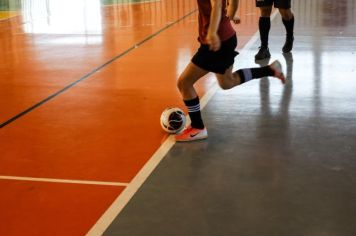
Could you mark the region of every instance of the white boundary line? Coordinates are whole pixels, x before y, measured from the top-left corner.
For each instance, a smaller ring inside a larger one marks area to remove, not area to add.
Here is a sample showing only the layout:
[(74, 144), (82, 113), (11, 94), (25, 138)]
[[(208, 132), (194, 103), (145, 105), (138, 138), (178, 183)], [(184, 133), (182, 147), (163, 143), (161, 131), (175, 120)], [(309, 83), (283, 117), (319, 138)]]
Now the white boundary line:
[(62, 179), (42, 178), (25, 177), (13, 176), (0, 176), (0, 180), (9, 180), (28, 181), (42, 182), (61, 183), (77, 184), (92, 185), (97, 185), (116, 186), (123, 186), (125, 187), (129, 185), (128, 183), (111, 182), (95, 181), (75, 180)]
[[(174, 136), (171, 135), (158, 149), (153, 155), (150, 159), (135, 177), (127, 187), (115, 200), (112, 204), (88, 232), (86, 236), (93, 236), (102, 235), (112, 222), (119, 214), (153, 171), (173, 146), (175, 143)], [(201, 99), (201, 109), (203, 109), (219, 88), (216, 82), (212, 86)], [(253, 36), (241, 50), (240, 55), (244, 55), (252, 46), (259, 38), (259, 32), (256, 32)], [(271, 21), (276, 16), (278, 11), (275, 11), (271, 16)]]
[(172, 147), (174, 145), (175, 141), (173, 136), (170, 136), (160, 147), (153, 155), (150, 159), (145, 165), (139, 172), (127, 187), (115, 200), (112, 204), (90, 230), (86, 235), (102, 235), (107, 228), (116, 217), (126, 205), (133, 196), (152, 172), (159, 163)]
[[(139, 172), (127, 187), (115, 200), (112, 204), (90, 230), (87, 234), (89, 236), (102, 235), (107, 228), (116, 217), (127, 204), (133, 196), (138, 190), (149, 176), (164, 157), (173, 146), (175, 143), (174, 135), (170, 135), (164, 143), (162, 144), (145, 165)], [(201, 100), (201, 108), (203, 109), (204, 107), (216, 92), (218, 88), (216, 82), (206, 93)]]

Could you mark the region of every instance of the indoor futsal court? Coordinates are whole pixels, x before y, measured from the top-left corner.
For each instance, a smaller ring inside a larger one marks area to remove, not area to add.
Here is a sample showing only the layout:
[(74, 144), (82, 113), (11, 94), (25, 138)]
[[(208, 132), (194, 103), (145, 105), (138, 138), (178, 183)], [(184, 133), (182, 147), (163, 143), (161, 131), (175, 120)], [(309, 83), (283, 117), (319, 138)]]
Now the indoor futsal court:
[(198, 48), (198, 12), (196, 0), (0, 0), (0, 236), (79, 236), (83, 235), (136, 236), (356, 236), (356, 0), (292, 0), (292, 8), (295, 18), (295, 39), (292, 53), (281, 53), (286, 33), (277, 9), (272, 11), (269, 39), (270, 60), (255, 61), (254, 57), (260, 44), (258, 25), (260, 13), (253, 0), (240, 0), (238, 13), (242, 24), (232, 26), (237, 31), (239, 55), (235, 58), (234, 69), (263, 66), (277, 59), (281, 62), (286, 78), (285, 86), (273, 77), (263, 77), (226, 91), (220, 88), (213, 74), (207, 74), (195, 87), (200, 97), (203, 117), (209, 133), (208, 139), (180, 144), (160, 127), (160, 114), (168, 107), (178, 107), (187, 112), (176, 85), (178, 77)]

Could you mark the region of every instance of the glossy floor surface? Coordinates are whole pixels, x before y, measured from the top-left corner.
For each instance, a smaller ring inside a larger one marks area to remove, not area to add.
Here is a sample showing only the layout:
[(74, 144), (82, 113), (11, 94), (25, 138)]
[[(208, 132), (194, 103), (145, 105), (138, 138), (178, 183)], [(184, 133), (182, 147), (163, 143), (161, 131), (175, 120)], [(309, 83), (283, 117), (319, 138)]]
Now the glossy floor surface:
[[(195, 0), (133, 1), (37, 1), (9, 1), (7, 12), (1, 4), (0, 37), (0, 151), (0, 235), (59, 235), (83, 235), (90, 231), (103, 215), (131, 185), (167, 137), (161, 130), (158, 122), (161, 111), (168, 106), (183, 106), (176, 85), (176, 79), (198, 46), (196, 41), (197, 19)], [(356, 163), (356, 87), (355, 72), (356, 0), (332, 0), (294, 0), (293, 5), (296, 21), (296, 40), (292, 54), (281, 55), (284, 38), (284, 31), (279, 14), (273, 19), (270, 37), (271, 60), (280, 59), (289, 78), (284, 86), (272, 78), (263, 78), (228, 91), (216, 90), (202, 112), (209, 132), (209, 140), (193, 143), (175, 144), (125, 207), (109, 226), (94, 230), (91, 234), (124, 235), (355, 235)], [(242, 0), (240, 12), (242, 23), (237, 29), (242, 54), (236, 59), (235, 68), (260, 66), (252, 60), (259, 44), (254, 35), (257, 30), (258, 11), (252, 1)], [(210, 75), (199, 82), (197, 88), (202, 97), (216, 86), (214, 77)]]

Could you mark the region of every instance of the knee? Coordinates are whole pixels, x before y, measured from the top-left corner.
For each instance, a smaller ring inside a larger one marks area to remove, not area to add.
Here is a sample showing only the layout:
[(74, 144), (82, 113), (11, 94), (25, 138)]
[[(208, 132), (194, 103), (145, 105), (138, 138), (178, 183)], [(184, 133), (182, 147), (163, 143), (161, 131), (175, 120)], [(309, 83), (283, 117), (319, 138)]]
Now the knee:
[(283, 20), (291, 20), (293, 18), (293, 14), (291, 10), (292, 9), (279, 9), (279, 11), (281, 15)]
[(177, 88), (178, 88), (180, 92), (184, 91), (189, 88), (190, 85), (187, 80), (186, 81), (183, 77), (179, 77), (179, 79), (177, 81)]
[(177, 81), (177, 88), (180, 90), (178, 91), (182, 91), (184, 87), (184, 82), (180, 77)]
[(260, 8), (261, 16), (262, 17), (270, 17), (272, 9), (271, 7), (262, 7)]
[(219, 87), (224, 90), (227, 90), (231, 88), (231, 85), (223, 81), (219, 81)]

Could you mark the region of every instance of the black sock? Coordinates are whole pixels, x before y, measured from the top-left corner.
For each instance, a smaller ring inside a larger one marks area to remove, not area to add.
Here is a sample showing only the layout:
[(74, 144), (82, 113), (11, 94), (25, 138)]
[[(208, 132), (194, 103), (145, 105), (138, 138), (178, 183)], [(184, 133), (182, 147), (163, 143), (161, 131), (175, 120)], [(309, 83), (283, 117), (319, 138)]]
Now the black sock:
[(190, 120), (191, 118), (191, 125), (193, 128), (202, 129), (205, 127), (201, 117), (200, 104), (199, 97), (196, 97), (196, 98), (189, 100), (184, 100), (184, 102), (188, 109)]
[(282, 19), (282, 21), (285, 27), (287, 35), (287, 39), (288, 37), (289, 39), (293, 37), (294, 33), (294, 14), (293, 16), (290, 20), (286, 20)]
[(256, 78), (260, 78), (268, 76), (272, 76), (274, 75), (274, 71), (269, 67), (271, 66), (263, 66), (265, 67), (255, 68), (251, 68), (241, 69), (236, 72), (239, 74), (241, 80), (241, 84), (249, 81)]
[(271, 26), (271, 24), (270, 17), (260, 17), (259, 20), (259, 28), (261, 43), (261, 47), (264, 48), (268, 48), (268, 41), (269, 33)]

